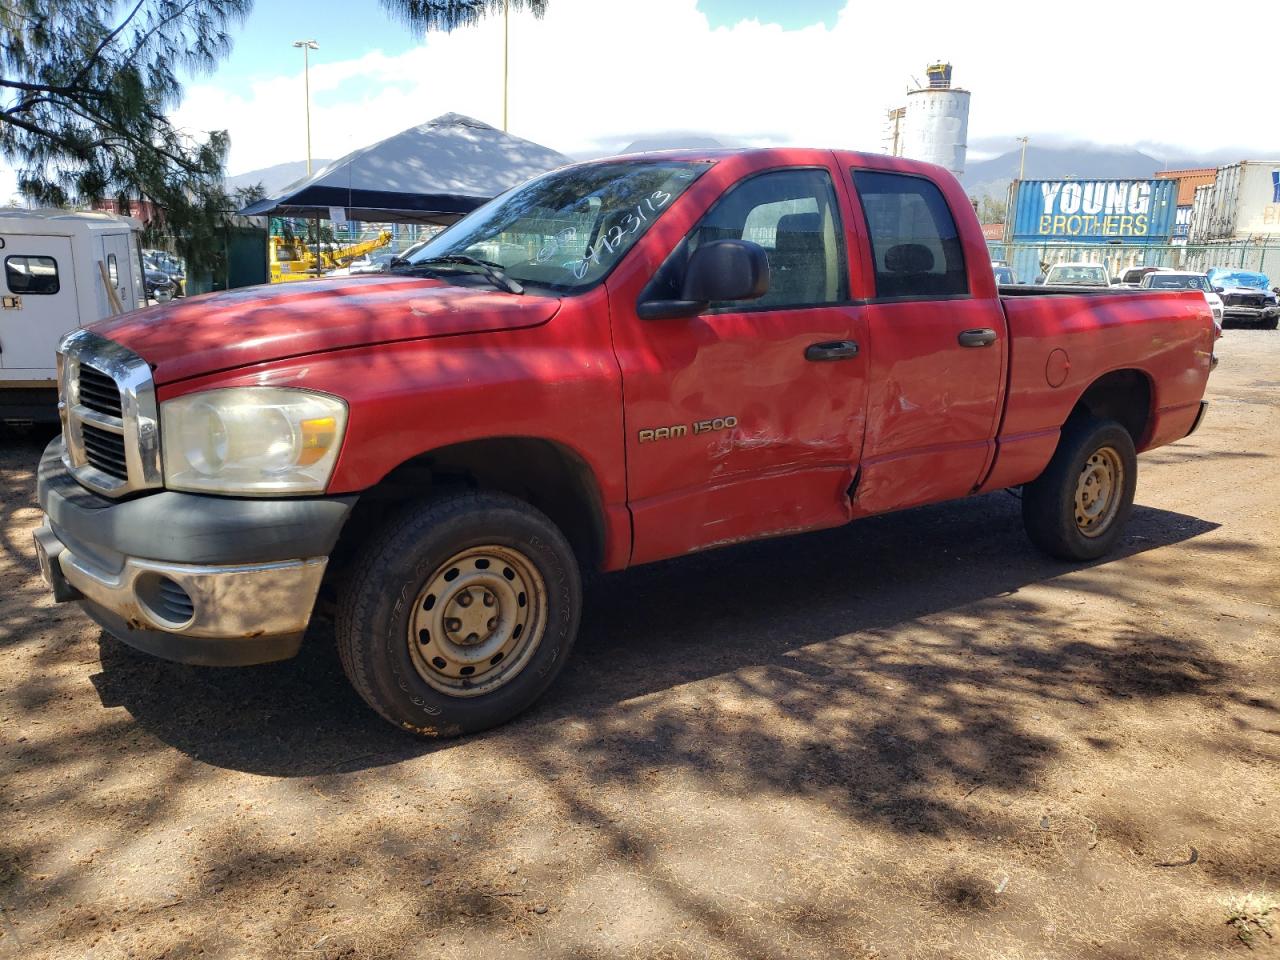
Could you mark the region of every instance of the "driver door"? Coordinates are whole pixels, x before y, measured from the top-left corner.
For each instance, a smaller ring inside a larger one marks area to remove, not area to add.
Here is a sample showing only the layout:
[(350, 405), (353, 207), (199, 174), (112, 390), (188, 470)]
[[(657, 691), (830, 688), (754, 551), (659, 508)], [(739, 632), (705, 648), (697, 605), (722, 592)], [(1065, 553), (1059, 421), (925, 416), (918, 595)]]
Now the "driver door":
[(680, 288), (684, 263), (699, 244), (733, 237), (761, 244), (770, 259), (771, 284), (760, 300), (714, 304), (698, 317), (641, 321), (636, 314), (636, 296), (611, 296), (616, 351), (622, 371), (629, 501), (633, 519), (633, 564), (730, 543), (836, 525), (849, 520), (849, 491), (862, 438), (867, 389), (863, 308), (849, 302), (847, 217), (831, 170), (826, 165), (759, 172), (729, 187), (666, 259), (639, 300), (671, 298), (663, 287)]

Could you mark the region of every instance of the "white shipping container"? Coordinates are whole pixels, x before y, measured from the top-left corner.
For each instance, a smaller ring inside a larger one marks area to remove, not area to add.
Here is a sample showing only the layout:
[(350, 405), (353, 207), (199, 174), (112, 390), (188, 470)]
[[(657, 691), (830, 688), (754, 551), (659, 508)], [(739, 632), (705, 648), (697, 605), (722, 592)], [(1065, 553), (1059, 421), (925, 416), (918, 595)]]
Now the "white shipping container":
[(1213, 187), (1208, 221), (1199, 237), (1201, 241), (1222, 240), (1241, 240), (1255, 238), (1280, 238), (1280, 160), (1270, 161), (1246, 161), (1219, 167)]
[(1200, 185), (1195, 188), (1189, 237), (1189, 243), (1200, 243), (1208, 240), (1212, 216), (1214, 193), (1214, 183)]

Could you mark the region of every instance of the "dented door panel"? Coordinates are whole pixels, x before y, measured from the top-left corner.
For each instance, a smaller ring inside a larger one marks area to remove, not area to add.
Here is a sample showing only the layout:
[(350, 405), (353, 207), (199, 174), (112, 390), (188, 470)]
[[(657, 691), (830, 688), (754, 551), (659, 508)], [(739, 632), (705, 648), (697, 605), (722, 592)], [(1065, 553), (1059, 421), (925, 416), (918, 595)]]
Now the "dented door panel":
[(839, 524), (849, 520), (848, 497), (856, 451), (862, 435), (866, 387), (864, 358), (818, 363), (805, 360), (805, 348), (814, 343), (862, 338), (861, 307), (831, 307), (709, 315), (683, 320), (638, 323), (615, 337), (625, 385), (629, 499), (634, 517), (634, 563), (740, 540)]
[[(866, 309), (870, 352), (867, 432), (861, 459), (862, 471), (854, 509), (858, 516), (969, 494), (981, 480), (990, 461), (998, 419), (1008, 352), (1008, 336), (1003, 312), (997, 299), (964, 299), (871, 304)], [(960, 333), (976, 329), (994, 329), (997, 339), (987, 347), (960, 346)]]

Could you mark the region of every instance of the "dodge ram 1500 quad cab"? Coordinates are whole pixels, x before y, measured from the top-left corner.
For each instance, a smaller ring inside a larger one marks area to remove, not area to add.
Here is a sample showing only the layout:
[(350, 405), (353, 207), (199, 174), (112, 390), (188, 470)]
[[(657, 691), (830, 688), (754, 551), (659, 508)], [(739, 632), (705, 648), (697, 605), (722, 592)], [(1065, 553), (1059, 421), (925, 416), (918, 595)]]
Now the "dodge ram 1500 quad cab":
[(836, 526), (864, 516), (1017, 486), (1030, 539), (1055, 556), (1083, 561), (1104, 555), (1120, 535), (1135, 493), (1136, 453), (1184, 438), (1199, 425), (1215, 342), (1203, 293), (997, 288), (980, 227), (959, 183), (941, 168), (889, 157), (811, 149), (651, 153), (577, 164), (539, 177), (475, 210), (386, 274), (236, 290), (145, 309), (68, 335), (58, 353), (63, 435), (50, 444), (39, 467), (38, 494), (46, 519), (36, 536), (41, 566), (58, 600), (73, 600), (110, 633), (145, 652), (194, 664), (242, 665), (288, 658), (298, 651), (319, 596), (332, 597), (341, 662), (359, 694), (389, 722), (427, 736), (473, 732), (506, 720), (534, 702), (561, 669), (578, 630), (582, 570), (608, 571), (748, 540)]

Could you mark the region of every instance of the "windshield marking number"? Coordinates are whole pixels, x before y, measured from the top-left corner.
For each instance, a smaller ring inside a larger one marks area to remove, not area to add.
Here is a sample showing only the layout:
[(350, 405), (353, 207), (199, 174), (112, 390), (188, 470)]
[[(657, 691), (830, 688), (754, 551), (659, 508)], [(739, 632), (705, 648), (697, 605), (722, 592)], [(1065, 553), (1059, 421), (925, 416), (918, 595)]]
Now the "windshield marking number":
[(583, 258), (565, 265), (579, 281), (583, 279), (592, 265), (599, 265), (601, 248), (612, 254), (628, 235), (636, 233), (649, 218), (645, 215), (646, 207), (651, 214), (659, 213), (670, 201), (673, 195), (659, 188), (643, 201), (635, 206), (634, 211), (628, 210), (623, 216), (621, 221), (604, 233), (593, 247), (585, 252)]

